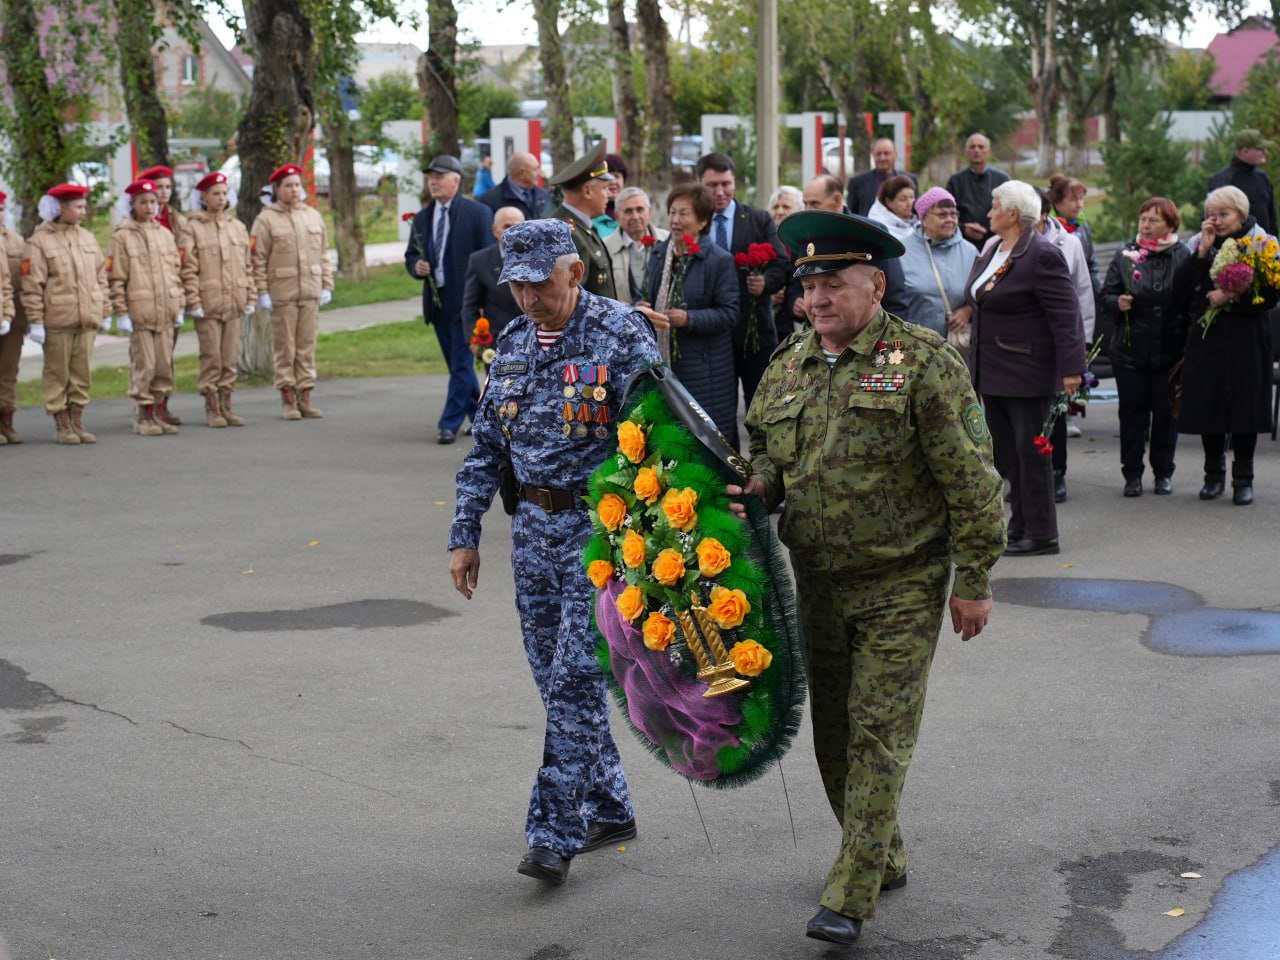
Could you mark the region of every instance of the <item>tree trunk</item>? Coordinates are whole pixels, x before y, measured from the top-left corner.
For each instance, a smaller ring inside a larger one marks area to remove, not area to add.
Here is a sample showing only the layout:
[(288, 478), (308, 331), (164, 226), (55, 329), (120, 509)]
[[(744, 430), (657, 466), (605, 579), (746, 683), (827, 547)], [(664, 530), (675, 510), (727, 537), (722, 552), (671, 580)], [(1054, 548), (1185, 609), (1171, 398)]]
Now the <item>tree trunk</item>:
[(457, 14), (452, 0), (428, 0), (429, 47), (425, 55), (420, 60), (420, 81), (427, 109), (429, 131), (428, 140), (430, 156), (424, 157), (424, 169), (431, 156), (445, 154), (456, 157), (460, 156), (459, 133), (459, 110), (456, 84), (457, 60)]
[(338, 273), (343, 277), (363, 282), (368, 276), (365, 254), (365, 242), (354, 165), (354, 133), (352, 121), (343, 113), (339, 104), (335, 104), (335, 109), (324, 118), (328, 160), (330, 165), (330, 204), (334, 226), (334, 239), (338, 255)]
[(547, 123), (543, 133), (550, 144), (553, 168), (558, 171), (572, 162), (574, 153), (572, 137), (572, 113), (569, 105), (567, 80), (562, 40), (559, 27), (560, 0), (532, 0), (538, 32), (544, 91), (547, 102)]
[(1038, 136), (1038, 153), (1036, 171), (1037, 177), (1048, 177), (1056, 165), (1056, 147), (1057, 115), (1061, 89), (1056, 53), (1057, 15), (1057, 0), (1047, 0), (1043, 26), (1037, 23), (1027, 33), (1032, 39), (1032, 76), (1030, 85), (1035, 113), (1040, 125)]
[(141, 167), (158, 164), (172, 166), (168, 143), (166, 112), (157, 87), (153, 49), (160, 32), (156, 26), (156, 5), (150, 0), (115, 0), (114, 4), (117, 23), (116, 40), (119, 53), (119, 69), (126, 109)]
[[(675, 121), (674, 90), (668, 53), (668, 34), (658, 0), (637, 0), (636, 9), (638, 30), (644, 52), (647, 98), (644, 149), (649, 187), (655, 209), (665, 210), (666, 196), (672, 185), (671, 155)], [(703, 148), (709, 152), (713, 146), (708, 144)]]
[[(274, 169), (285, 162), (301, 162), (315, 121), (312, 84), (315, 68), (312, 27), (298, 0), (244, 0), (245, 36), (257, 57), (249, 105), (238, 127), (241, 178), (237, 215), (250, 229), (261, 208), (257, 193)], [(273, 365), (269, 317), (261, 311), (245, 320), (239, 366), (242, 372), (271, 372)]]
[(2, 4), (4, 16), (0, 50), (12, 99), (9, 109), (0, 106), (5, 113), (4, 125), (13, 153), (6, 157), (5, 172), (23, 209), (21, 229), (24, 236), (30, 236), (38, 222), (37, 205), (39, 197), (50, 185), (64, 181), (67, 173), (67, 150), (57, 98), (50, 86), (40, 42), (39, 22), (36, 5), (20, 0), (9, 0)]
[(643, 162), (638, 154), (642, 153), (642, 140), (639, 136), (639, 111), (633, 80), (629, 25), (626, 18), (625, 0), (608, 0), (610, 38), (613, 55), (612, 90), (615, 113), (618, 123), (619, 153), (635, 158), (638, 168), (635, 175), (638, 182), (647, 182)]

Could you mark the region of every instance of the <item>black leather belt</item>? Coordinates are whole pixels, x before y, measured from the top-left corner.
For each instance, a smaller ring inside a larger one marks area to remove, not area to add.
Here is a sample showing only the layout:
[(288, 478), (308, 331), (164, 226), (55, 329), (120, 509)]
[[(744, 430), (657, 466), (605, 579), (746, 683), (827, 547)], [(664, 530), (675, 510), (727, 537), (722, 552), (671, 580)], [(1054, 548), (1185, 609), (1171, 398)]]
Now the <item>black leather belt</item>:
[(565, 489), (541, 487), (526, 484), (521, 487), (521, 498), (537, 506), (550, 513), (584, 507), (581, 497), (585, 495), (585, 491), (576, 491)]

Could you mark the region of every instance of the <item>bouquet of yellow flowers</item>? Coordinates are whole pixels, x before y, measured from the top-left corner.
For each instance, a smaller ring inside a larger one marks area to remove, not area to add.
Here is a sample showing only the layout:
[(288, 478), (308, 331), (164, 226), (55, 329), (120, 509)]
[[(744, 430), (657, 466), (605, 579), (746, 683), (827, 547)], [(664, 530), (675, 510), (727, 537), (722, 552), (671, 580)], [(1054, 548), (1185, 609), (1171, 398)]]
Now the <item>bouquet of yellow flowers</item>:
[[(1267, 293), (1280, 291), (1280, 246), (1275, 238), (1264, 234), (1251, 237), (1226, 240), (1217, 253), (1210, 268), (1210, 275), (1216, 289), (1224, 293), (1232, 300), (1241, 301), (1247, 296), (1251, 305), (1259, 305), (1265, 302)], [(1203, 339), (1226, 306), (1210, 306), (1199, 321)]]

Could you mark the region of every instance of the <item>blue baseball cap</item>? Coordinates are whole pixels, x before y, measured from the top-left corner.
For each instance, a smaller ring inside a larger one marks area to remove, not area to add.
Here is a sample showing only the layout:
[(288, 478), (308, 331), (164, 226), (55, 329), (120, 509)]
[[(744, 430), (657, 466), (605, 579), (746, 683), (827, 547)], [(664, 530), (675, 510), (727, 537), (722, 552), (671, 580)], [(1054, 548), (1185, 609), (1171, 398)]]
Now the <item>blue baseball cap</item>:
[(548, 279), (561, 255), (577, 253), (569, 223), (556, 219), (539, 219), (516, 224), (505, 231), (501, 240), (504, 246), (504, 266), (497, 282), (517, 281), (538, 283)]

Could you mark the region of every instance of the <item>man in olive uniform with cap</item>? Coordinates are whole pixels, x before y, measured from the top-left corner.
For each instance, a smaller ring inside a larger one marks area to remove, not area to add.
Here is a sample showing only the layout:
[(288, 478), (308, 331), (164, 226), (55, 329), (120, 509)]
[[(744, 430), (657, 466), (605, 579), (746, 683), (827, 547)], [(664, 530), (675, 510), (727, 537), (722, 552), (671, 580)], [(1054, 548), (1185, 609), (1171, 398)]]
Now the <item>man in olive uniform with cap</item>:
[(582, 286), (591, 293), (617, 299), (609, 255), (593, 221), (604, 214), (609, 200), (607, 184), (615, 179), (607, 169), (605, 147), (602, 143), (549, 179), (548, 184), (562, 187), (563, 201), (547, 216), (569, 223), (573, 241), (585, 268)]
[(955, 576), (949, 604), (953, 629), (966, 641), (985, 627), (992, 605), (987, 575), (1006, 545), (1000, 479), (993, 466), (989, 434), (964, 362), (936, 333), (889, 315), (880, 305), (886, 282), (882, 263), (903, 253), (902, 245), (878, 225), (857, 215), (807, 210), (784, 220), (779, 237), (793, 252), (812, 329), (791, 335), (772, 356), (747, 415), (753, 476), (745, 487), (772, 508), (785, 501), (778, 535), (790, 549), (811, 670), (811, 703), (815, 748), (828, 799), (843, 829), (842, 843), (806, 935), (837, 943), (852, 943), (874, 911), (880, 892), (906, 884), (907, 859), (896, 817), (900, 793), (919, 729), (930, 663), (937, 643), (953, 565)]

